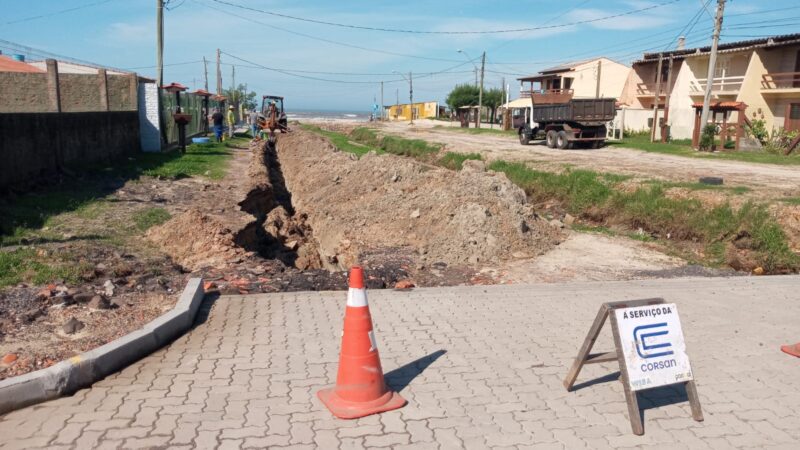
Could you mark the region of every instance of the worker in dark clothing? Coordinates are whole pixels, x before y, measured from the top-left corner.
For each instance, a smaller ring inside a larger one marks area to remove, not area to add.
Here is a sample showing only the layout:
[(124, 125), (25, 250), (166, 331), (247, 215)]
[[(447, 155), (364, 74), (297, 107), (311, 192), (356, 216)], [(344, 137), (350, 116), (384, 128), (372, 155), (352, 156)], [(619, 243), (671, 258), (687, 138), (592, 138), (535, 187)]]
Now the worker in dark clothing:
[(224, 117), (222, 113), (220, 112), (218, 108), (215, 108), (213, 113), (211, 117), (213, 123), (213, 127), (217, 142), (222, 142), (223, 138), (223, 125)]

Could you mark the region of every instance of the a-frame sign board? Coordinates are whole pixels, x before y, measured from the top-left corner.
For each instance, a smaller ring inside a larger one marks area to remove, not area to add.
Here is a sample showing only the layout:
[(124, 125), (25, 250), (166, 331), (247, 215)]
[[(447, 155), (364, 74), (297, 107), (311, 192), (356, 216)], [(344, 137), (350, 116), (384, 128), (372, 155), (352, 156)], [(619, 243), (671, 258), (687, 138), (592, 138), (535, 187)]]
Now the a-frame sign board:
[[(686, 352), (676, 306), (667, 303), (661, 298), (605, 303), (601, 307), (582, 346), (564, 381), (564, 386), (570, 392), (584, 364), (618, 361), (633, 434), (644, 435), (637, 395), (639, 390), (680, 383), (684, 384), (694, 420), (703, 422), (703, 416), (695, 384)], [(609, 316), (615, 345), (615, 351), (603, 353), (590, 353), (605, 322)]]

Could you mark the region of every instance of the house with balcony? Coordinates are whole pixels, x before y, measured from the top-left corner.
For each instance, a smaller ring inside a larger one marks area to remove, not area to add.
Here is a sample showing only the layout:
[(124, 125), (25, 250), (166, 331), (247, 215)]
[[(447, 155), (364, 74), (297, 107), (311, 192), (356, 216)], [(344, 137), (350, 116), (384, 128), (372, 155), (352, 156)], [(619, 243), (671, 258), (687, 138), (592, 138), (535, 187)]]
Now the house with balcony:
[[(689, 139), (694, 129), (695, 114), (692, 105), (703, 102), (706, 87), (711, 84), (711, 101), (742, 102), (747, 105), (745, 113), (748, 120), (764, 120), (768, 129), (800, 129), (800, 34), (793, 34), (720, 44), (713, 78), (708, 80), (710, 46), (690, 49), (680, 49), (658, 53), (644, 54), (641, 60), (634, 62), (620, 101), (624, 105), (632, 108), (651, 109), (656, 105), (659, 119), (667, 121), (672, 139)], [(735, 122), (737, 118), (735, 112), (728, 117), (728, 122)], [(659, 59), (661, 63), (660, 89), (656, 92), (659, 85)], [(714, 118), (716, 122), (721, 122), (721, 118)]]
[(622, 93), (630, 68), (624, 65), (604, 57), (572, 62), (543, 70), (532, 76), (517, 78), (520, 82), (520, 98), (530, 98), (531, 93), (553, 96), (542, 100), (556, 101), (560, 99), (579, 98), (594, 98), (598, 97), (605, 98), (619, 98)]

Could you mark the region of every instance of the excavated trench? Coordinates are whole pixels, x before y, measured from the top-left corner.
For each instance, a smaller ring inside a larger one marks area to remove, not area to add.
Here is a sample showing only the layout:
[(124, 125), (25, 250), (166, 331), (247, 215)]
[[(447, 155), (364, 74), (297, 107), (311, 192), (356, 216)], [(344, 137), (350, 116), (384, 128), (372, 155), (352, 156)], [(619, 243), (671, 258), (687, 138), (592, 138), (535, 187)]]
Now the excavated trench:
[(248, 172), (250, 186), (245, 197), (239, 204), (241, 210), (254, 216), (255, 220), (234, 235), (234, 241), (236, 245), (265, 259), (278, 260), (287, 266), (303, 270), (323, 268), (311, 227), (307, 222), (307, 214), (297, 214), (292, 203), (292, 194), (287, 188), (276, 150), (265, 142), (260, 142), (253, 145), (250, 165)]

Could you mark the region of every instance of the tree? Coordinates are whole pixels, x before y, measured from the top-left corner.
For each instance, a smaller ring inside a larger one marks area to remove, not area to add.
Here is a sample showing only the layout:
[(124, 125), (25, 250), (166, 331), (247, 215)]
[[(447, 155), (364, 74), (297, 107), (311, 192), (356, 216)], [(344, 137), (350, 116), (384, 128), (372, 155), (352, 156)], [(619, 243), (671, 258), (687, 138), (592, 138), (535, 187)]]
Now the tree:
[(249, 110), (258, 108), (258, 104), (256, 98), (257, 94), (253, 90), (249, 93), (245, 93), (245, 85), (239, 84), (235, 90), (227, 89), (223, 89), (223, 94), (228, 100), (229, 104), (238, 109), (240, 102), (244, 108)]
[(495, 121), (495, 116), (497, 108), (503, 103), (504, 93), (503, 89), (497, 88), (493, 88), (488, 90), (484, 91), (483, 96), (483, 106), (488, 107), (491, 111), (491, 122), (494, 123)]
[(479, 88), (471, 84), (463, 84), (461, 85), (456, 85), (447, 97), (446, 101), (452, 112), (457, 112), (460, 107), (467, 106), (475, 106), (478, 104), (479, 96)]

